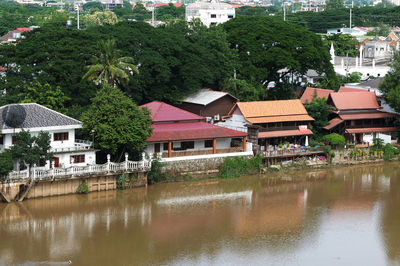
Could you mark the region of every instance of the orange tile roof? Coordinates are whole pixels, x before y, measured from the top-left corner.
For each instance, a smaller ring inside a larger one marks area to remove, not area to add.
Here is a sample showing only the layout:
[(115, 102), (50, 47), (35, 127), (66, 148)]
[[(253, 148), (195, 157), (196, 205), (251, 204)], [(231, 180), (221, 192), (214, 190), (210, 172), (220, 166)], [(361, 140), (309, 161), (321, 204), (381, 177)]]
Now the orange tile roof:
[[(302, 115), (308, 115), (307, 111), (299, 99), (295, 99), (293, 100), (287, 100), (265, 101), (243, 102), (239, 102), (235, 105), (239, 108), (246, 120), (250, 118), (271, 117), (280, 117), (283, 119), (284, 116)], [(235, 108), (233, 108), (230, 113), (231, 114)]]
[(303, 104), (310, 103), (311, 103), (314, 97), (315, 94), (317, 98), (325, 98), (327, 99), (330, 93), (335, 92), (332, 90), (317, 88), (307, 87), (300, 99), (300, 100)]
[(366, 91), (366, 90), (359, 88), (355, 88), (340, 86), (339, 90), (337, 91), (340, 92), (359, 92)]
[(380, 107), (377, 101), (376, 96), (374, 92), (362, 91), (355, 92), (341, 92), (331, 93), (329, 97), (332, 101), (334, 105), (339, 111), (344, 110), (351, 110), (374, 109), (379, 109)]
[(281, 116), (263, 117), (247, 118), (248, 121), (254, 124), (259, 123), (269, 123), (280, 122), (299, 121), (314, 121), (314, 120), (311, 116), (307, 115), (289, 115), (285, 116)]
[(395, 127), (383, 127), (379, 128), (356, 128), (346, 129), (346, 132), (349, 133), (367, 133), (384, 132), (396, 132), (399, 130)]

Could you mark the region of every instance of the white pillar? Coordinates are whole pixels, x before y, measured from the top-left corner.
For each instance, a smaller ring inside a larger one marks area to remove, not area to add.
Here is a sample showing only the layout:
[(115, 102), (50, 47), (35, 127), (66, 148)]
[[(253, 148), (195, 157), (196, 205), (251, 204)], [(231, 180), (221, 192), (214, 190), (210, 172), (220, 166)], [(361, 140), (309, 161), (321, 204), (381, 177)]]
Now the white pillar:
[(372, 62), (372, 67), (374, 70), (375, 66), (375, 59), (373, 59)]
[(360, 61), (359, 66), (361, 67), (362, 66), (363, 56), (363, 45), (361, 45), (359, 49), (359, 55)]
[(306, 136), (305, 141), (305, 146), (308, 146), (309, 145), (308, 136)]
[(331, 56), (331, 64), (334, 65), (335, 63), (335, 53), (333, 43), (331, 42), (330, 54)]
[(129, 156), (127, 152), (125, 154), (125, 169), (127, 172), (128, 168), (128, 156)]
[(34, 164), (33, 171), (33, 179), (36, 179), (36, 164)]
[(341, 62), (341, 68), (344, 69), (344, 59), (342, 57)]
[(358, 66), (358, 55), (355, 59), (355, 68), (359, 67)]
[(107, 154), (107, 170), (109, 173), (110, 169), (110, 158), (111, 158), (110, 154)]

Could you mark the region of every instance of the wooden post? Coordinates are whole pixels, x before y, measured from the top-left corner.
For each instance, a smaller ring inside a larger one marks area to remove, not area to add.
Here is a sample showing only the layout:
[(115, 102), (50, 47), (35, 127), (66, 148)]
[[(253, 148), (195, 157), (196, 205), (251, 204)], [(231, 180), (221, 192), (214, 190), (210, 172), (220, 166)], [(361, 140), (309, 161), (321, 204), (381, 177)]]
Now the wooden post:
[(246, 152), (246, 144), (247, 138), (245, 135), (243, 138), (243, 152)]
[(216, 154), (216, 138), (214, 138), (213, 141), (213, 154)]
[(168, 157), (172, 157), (172, 143), (170, 140), (168, 143)]

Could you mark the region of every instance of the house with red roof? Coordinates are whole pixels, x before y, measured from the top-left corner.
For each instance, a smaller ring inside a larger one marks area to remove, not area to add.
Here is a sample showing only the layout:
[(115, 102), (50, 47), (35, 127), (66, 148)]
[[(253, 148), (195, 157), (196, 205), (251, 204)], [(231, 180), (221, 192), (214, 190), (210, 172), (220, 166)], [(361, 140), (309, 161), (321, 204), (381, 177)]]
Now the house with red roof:
[(323, 98), (328, 99), (329, 94), (335, 91), (333, 90), (317, 88), (307, 87), (303, 93), (300, 99), (300, 101), (304, 104), (308, 104), (312, 102), (314, 98), (318, 99), (319, 98)]
[(25, 32), (29, 31), (31, 30), (30, 26), (29, 28), (19, 27), (12, 31), (11, 31), (4, 35), (0, 37), (1, 42), (14, 42), (18, 39), (23, 37), (22, 33)]
[(326, 130), (344, 135), (347, 141), (353, 144), (372, 144), (374, 138), (382, 138), (385, 143), (396, 142), (397, 140), (397, 129), (394, 125), (396, 114), (383, 111), (383, 109), (379, 104), (376, 96), (374, 92), (364, 91), (363, 90), (353, 91), (344, 89), (340, 92), (331, 93), (327, 101), (328, 104), (332, 105), (335, 109), (334, 113), (328, 125), (323, 128)]
[(140, 106), (148, 108), (151, 112), (152, 120), (152, 135), (147, 140), (148, 145), (145, 151), (149, 154), (157, 154), (161, 153), (163, 157), (171, 157), (190, 156), (212, 154), (238, 152), (246, 151), (246, 141), (247, 133), (218, 126), (205, 122), (205, 117), (200, 116), (162, 102), (154, 101), (147, 104)]

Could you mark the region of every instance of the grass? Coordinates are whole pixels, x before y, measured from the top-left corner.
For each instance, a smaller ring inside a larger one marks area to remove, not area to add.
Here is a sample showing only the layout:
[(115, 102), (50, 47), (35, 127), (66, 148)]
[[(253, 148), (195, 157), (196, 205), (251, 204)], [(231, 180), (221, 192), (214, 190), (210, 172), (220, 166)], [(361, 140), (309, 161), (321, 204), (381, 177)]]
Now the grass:
[(238, 157), (230, 158), (226, 158), (220, 172), (218, 176), (220, 178), (233, 178), (245, 175), (259, 173), (260, 169), (262, 166), (262, 160), (261, 156), (257, 156), (253, 158)]

